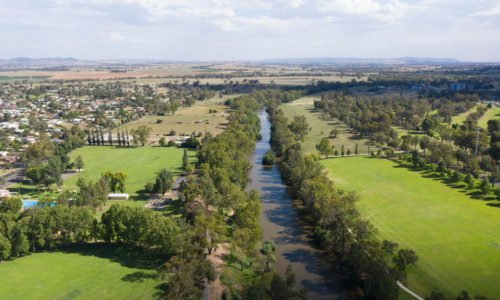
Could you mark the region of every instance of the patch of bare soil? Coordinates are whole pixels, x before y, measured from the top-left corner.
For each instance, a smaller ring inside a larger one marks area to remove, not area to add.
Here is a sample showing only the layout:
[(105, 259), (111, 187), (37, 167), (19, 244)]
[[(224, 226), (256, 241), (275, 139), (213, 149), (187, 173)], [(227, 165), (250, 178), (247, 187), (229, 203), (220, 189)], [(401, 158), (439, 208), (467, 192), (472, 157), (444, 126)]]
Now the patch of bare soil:
[(220, 278), (223, 272), (225, 264), (225, 258), (229, 253), (229, 246), (228, 242), (223, 244), (219, 244), (217, 248), (209, 255), (207, 255), (207, 258), (213, 266), (215, 270), (216, 274), (216, 279), (208, 286), (209, 292), (209, 299), (213, 300), (222, 299), (222, 294), (225, 289), (225, 287), (221, 281)]

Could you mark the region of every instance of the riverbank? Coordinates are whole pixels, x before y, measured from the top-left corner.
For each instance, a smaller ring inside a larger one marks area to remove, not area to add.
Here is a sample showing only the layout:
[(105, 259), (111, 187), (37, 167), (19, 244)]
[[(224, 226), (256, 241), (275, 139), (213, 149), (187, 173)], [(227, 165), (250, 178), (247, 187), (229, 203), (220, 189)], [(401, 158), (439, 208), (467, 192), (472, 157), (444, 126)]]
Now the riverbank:
[(307, 299), (348, 299), (340, 278), (329, 262), (325, 262), (325, 258), (322, 252), (316, 248), (312, 239), (312, 226), (303, 221), (293, 203), (293, 199), (288, 195), (286, 185), (282, 182), (278, 167), (268, 168), (263, 167), (261, 163), (263, 155), (270, 148), (269, 139), (270, 141), (271, 124), (265, 111), (260, 111), (258, 115), (261, 121), (261, 133), (262, 139), (256, 143), (255, 152), (248, 158), (253, 166), (250, 176), (252, 181), (248, 189), (256, 189), (260, 193), (262, 212), (260, 222), (263, 232), (263, 240), (272, 239), (277, 247), (275, 254), (276, 258), (275, 269), (281, 275), (285, 274), (287, 266), (291, 265), (295, 275), (297, 287), (307, 287)]

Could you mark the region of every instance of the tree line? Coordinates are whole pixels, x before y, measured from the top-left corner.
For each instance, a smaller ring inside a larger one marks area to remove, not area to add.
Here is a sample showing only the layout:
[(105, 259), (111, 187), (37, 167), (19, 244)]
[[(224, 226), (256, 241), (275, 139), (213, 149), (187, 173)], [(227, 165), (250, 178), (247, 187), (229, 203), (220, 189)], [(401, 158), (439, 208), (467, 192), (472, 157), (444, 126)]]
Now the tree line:
[(419, 258), (414, 251), (409, 249), (398, 249), (398, 244), (388, 241), (382, 243), (376, 242), (373, 238), (375, 229), (368, 221), (363, 219), (355, 206), (358, 196), (352, 192), (347, 192), (334, 188), (332, 183), (328, 178), (323, 168), (314, 155), (304, 155), (302, 151), (301, 136), (296, 134), (282, 111), (278, 109), (279, 101), (269, 101), (266, 106), (272, 126), (271, 139), (271, 144), (276, 154), (281, 160), (280, 169), (283, 180), (292, 188), (294, 196), (301, 200), (315, 227), (314, 234), (316, 242), (336, 255), (350, 284), (361, 288), (365, 297), (377, 299), (397, 299), (399, 290), (395, 281), (404, 279), (407, 266), (415, 263)]

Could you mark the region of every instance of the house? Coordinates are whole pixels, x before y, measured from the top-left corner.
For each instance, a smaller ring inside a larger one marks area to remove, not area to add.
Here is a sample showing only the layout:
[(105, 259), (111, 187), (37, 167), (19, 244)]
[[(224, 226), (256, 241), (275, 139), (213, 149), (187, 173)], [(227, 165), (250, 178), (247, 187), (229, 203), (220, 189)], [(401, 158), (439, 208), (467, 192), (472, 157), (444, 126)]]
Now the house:
[(0, 198), (7, 198), (11, 196), (9, 191), (7, 190), (2, 190), (4, 189), (0, 190)]
[(2, 160), (9, 163), (13, 163), (18, 161), (19, 159), (19, 157), (15, 156), (5, 156), (1, 158), (4, 159)]
[(109, 201), (110, 200), (128, 200), (129, 198), (129, 194), (125, 193), (109, 193), (107, 197)]

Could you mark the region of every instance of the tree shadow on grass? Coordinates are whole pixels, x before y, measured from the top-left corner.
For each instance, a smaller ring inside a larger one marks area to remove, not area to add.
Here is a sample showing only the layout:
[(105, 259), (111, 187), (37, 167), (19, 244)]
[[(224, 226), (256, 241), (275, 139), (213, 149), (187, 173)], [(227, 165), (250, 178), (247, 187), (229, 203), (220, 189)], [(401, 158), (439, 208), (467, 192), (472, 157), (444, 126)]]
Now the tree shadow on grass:
[(71, 253), (86, 256), (93, 256), (110, 260), (110, 261), (120, 263), (123, 267), (151, 270), (157, 270), (164, 262), (168, 260), (168, 257), (153, 252), (147, 249), (114, 243), (83, 243), (81, 244), (76, 244), (60, 247), (56, 250), (65, 253)]
[(144, 188), (136, 192), (137, 194), (137, 196), (134, 196), (132, 200), (148, 200), (150, 193)]
[(165, 216), (178, 215), (182, 215), (182, 214), (184, 211), (184, 203), (182, 200), (178, 199), (176, 200), (170, 200), (163, 210), (161, 210), (161, 213)]
[(150, 273), (142, 271), (136, 271), (138, 272), (131, 273), (126, 275), (121, 278), (122, 281), (133, 282), (144, 282), (144, 280), (154, 279), (158, 278), (158, 274), (154, 273)]

